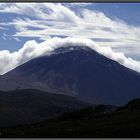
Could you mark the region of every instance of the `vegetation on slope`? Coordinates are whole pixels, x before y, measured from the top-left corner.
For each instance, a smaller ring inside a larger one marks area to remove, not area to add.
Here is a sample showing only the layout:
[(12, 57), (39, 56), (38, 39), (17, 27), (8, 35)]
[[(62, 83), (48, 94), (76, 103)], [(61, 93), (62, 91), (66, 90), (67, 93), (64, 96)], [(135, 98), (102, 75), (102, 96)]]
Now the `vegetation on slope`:
[[(6, 128), (0, 129), (1, 135), (1, 137), (81, 137), (113, 137), (140, 137), (140, 109), (138, 108), (130, 109), (127, 105), (132, 106), (136, 105), (136, 100), (133, 100), (126, 105), (121, 108), (114, 108), (107, 111), (107, 109), (106, 111), (107, 106), (101, 105), (99, 105), (95, 107), (90, 106), (83, 109), (79, 109), (79, 110), (66, 113), (65, 113), (60, 117), (55, 118), (57, 119), (51, 119), (38, 123), (30, 125), (23, 126), (19, 126), (12, 128)], [(137, 100), (137, 105), (139, 105), (140, 104), (140, 100)]]

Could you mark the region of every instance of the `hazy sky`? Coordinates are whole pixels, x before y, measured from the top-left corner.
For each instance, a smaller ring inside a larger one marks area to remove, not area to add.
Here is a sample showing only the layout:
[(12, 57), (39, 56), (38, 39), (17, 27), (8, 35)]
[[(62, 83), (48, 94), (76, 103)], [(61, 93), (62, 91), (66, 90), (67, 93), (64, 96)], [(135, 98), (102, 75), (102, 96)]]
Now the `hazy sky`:
[[(45, 41), (49, 41), (51, 38), (56, 37), (64, 38), (67, 37), (90, 39), (94, 41), (100, 47), (104, 47), (111, 48), (115, 52), (121, 52), (125, 54), (125, 56), (133, 58), (135, 60), (140, 61), (140, 17), (139, 19), (140, 11), (140, 3), (0, 3), (0, 67), (9, 63), (10, 68), (12, 68), (11, 63), (11, 59), (15, 54), (19, 55), (21, 51), (28, 48), (28, 51), (31, 52), (32, 50), (31, 48), (26, 46), (28, 44), (27, 41), (33, 40), (37, 43), (41, 43)], [(14, 66), (17, 66), (17, 61), (14, 60), (15, 64)], [(26, 54), (27, 57), (30, 54)]]

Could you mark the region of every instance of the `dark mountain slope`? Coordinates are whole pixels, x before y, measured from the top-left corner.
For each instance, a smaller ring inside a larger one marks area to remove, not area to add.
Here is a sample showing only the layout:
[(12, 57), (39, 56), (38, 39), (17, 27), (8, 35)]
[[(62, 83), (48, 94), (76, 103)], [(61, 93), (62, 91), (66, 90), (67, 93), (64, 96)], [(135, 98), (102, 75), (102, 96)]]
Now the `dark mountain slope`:
[[(1, 137), (34, 137), (32, 138), (42, 137), (46, 138), (50, 137), (55, 138), (55, 137), (60, 138), (62, 137), (67, 138), (87, 138), (85, 137), (94, 138), (139, 138), (140, 136), (140, 108), (139, 110), (136, 106), (137, 109), (133, 110), (129, 108), (120, 111), (116, 110), (115, 110), (108, 112), (104, 112), (104, 110), (106, 106), (102, 105), (98, 105), (100, 106), (93, 107), (89, 107), (75, 111), (65, 113), (61, 116), (54, 119), (52, 119), (38, 123), (34, 124), (11, 128), (0, 129), (1, 134), (2, 133)], [(137, 104), (139, 107), (140, 101), (137, 100)], [(131, 101), (131, 105), (134, 104), (135, 101)]]
[(9, 90), (19, 88), (30, 88), (64, 94), (74, 96), (89, 102), (95, 103), (112, 104), (116, 105), (117, 104), (123, 104), (131, 99), (135, 98), (140, 97), (140, 74), (123, 66), (116, 62), (107, 58), (104, 56), (89, 48), (75, 47), (76, 49), (69, 47), (70, 49), (62, 48), (55, 50), (53, 54), (49, 56), (45, 56), (34, 59), (20, 66), (8, 73), (2, 76), (0, 83), (0, 89), (5, 90)]
[(54, 94), (37, 90), (28, 89), (26, 90), (18, 90), (6, 92), (0, 92), (0, 127), (11, 126), (33, 123), (45, 120), (48, 118), (52, 118), (62, 114), (62, 113), (87, 106), (89, 104), (87, 104), (72, 97), (68, 97), (68, 96)]

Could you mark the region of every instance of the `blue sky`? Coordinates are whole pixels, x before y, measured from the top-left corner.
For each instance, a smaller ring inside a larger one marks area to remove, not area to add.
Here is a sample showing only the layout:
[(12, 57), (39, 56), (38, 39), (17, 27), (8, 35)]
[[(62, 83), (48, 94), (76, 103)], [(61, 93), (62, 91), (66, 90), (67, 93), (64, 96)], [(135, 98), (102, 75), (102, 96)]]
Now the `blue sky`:
[(129, 24), (136, 25), (134, 26), (139, 26), (140, 24), (140, 18), (138, 18), (138, 16), (140, 13), (140, 3), (98, 3), (94, 5), (90, 5), (89, 8), (93, 10), (98, 10), (103, 12), (104, 13), (109, 17), (113, 18), (117, 17), (117, 18), (121, 19)]
[[(103, 47), (110, 48), (115, 52), (121, 52), (121, 56), (123, 57), (125, 56), (130, 57), (129, 61), (131, 61), (131, 58), (140, 62), (140, 17), (139, 19), (140, 12), (140, 3), (29, 3), (0, 3), (0, 58), (0, 64), (2, 64), (5, 59), (10, 63), (10, 59), (12, 55), (18, 53), (26, 47), (27, 42), (33, 40), (38, 43), (44, 42), (56, 37), (64, 38), (67, 37), (90, 39), (96, 43), (99, 47)], [(9, 51), (2, 51), (7, 50)]]

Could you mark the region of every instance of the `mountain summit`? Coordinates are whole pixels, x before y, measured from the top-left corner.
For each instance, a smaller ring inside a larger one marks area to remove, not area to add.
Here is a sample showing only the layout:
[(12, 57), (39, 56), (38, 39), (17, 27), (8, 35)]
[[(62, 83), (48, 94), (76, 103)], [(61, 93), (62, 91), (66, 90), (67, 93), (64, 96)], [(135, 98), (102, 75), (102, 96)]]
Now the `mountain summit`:
[(44, 56), (33, 59), (9, 72), (0, 77), (0, 90), (29, 89), (27, 88), (33, 89), (37, 89), (50, 92), (72, 96), (74, 96), (85, 101), (93, 103), (98, 103), (118, 105), (124, 104), (131, 99), (135, 98), (140, 97), (140, 74), (132, 70), (121, 65), (117, 62), (110, 59), (87, 47), (82, 46), (80, 47), (71, 46), (66, 48), (62, 47), (58, 49), (54, 50), (52, 54), (48, 56)]

